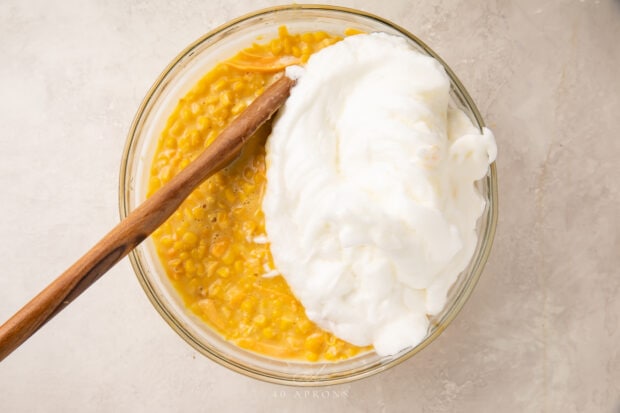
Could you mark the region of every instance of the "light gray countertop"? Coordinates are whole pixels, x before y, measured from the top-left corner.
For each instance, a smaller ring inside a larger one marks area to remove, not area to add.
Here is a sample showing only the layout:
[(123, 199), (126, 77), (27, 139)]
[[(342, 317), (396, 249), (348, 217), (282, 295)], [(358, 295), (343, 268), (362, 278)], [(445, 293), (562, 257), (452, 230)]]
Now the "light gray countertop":
[[(498, 230), (490, 261), (472, 297), (450, 327), (426, 350), (387, 372), (350, 384), (318, 389), (297, 389), (259, 382), (228, 370), (198, 354), (171, 330), (151, 306), (125, 259), (0, 365), (0, 412), (166, 411), (479, 412), (620, 412), (620, 51), (620, 0), (508, 1), (357, 1), (338, 3), (383, 15), (422, 38), (450, 64), (472, 95), (497, 138), (500, 211)], [(185, 46), (214, 27), (249, 11), (285, 2), (271, 1), (66, 1), (60, 2), (5, 0), (0, 3), (0, 247), (4, 264), (0, 274), (0, 322), (5, 320), (91, 246), (118, 221), (117, 192), (119, 165), (128, 128), (143, 96), (164, 67)]]

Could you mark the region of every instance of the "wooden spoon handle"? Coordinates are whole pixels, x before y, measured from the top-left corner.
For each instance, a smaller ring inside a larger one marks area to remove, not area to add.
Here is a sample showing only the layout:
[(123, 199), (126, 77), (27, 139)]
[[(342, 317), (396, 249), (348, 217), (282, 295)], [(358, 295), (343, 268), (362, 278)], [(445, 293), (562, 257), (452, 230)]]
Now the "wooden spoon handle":
[(0, 327), (0, 362), (48, 321), (155, 230), (171, 215), (195, 188), (207, 178), (226, 165), (236, 156), (247, 139), (280, 108), (287, 98), (294, 83), (289, 77), (282, 76), (238, 116), (202, 154), (125, 218), (90, 250), (22, 308)]

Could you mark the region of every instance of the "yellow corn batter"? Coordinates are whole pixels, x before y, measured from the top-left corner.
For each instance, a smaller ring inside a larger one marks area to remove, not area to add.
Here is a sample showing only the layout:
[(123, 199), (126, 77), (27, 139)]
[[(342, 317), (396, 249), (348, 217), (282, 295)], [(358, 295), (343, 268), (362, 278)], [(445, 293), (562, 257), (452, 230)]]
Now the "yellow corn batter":
[[(322, 330), (306, 317), (304, 310), (281, 276), (268, 278), (262, 276), (274, 267), (268, 245), (261, 242), (265, 235), (264, 218), (261, 208), (262, 195), (266, 184), (264, 143), (271, 127), (266, 124), (246, 145), (238, 159), (197, 188), (168, 221), (153, 234), (153, 239), (165, 270), (187, 306), (224, 337), (241, 347), (262, 354), (282, 359), (323, 360), (333, 361), (348, 358), (368, 349), (351, 345)], [(293, 35), (281, 26), (278, 38), (263, 44), (254, 44), (230, 59), (219, 64), (202, 78), (179, 103), (171, 115), (162, 134), (153, 160), (148, 191), (149, 196), (198, 156), (241, 111), (259, 95), (287, 65), (306, 62), (311, 54), (342, 39), (323, 32), (312, 32)]]

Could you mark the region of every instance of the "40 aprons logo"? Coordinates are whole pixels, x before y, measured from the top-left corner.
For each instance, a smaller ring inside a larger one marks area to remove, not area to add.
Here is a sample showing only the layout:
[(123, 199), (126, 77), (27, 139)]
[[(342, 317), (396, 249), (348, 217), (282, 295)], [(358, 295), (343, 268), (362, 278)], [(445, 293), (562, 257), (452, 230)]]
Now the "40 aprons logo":
[(343, 390), (274, 390), (272, 394), (273, 398), (282, 399), (305, 399), (326, 400), (347, 399), (349, 396), (349, 392), (348, 388)]

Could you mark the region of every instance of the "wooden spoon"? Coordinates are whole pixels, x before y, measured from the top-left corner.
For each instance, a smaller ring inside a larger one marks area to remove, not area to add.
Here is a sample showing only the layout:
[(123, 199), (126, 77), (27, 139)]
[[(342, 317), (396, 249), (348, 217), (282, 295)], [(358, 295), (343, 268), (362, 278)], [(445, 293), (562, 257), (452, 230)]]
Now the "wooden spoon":
[(90, 250), (36, 296), (0, 327), (0, 362), (87, 288), (163, 223), (180, 205), (193, 190), (207, 178), (225, 166), (236, 156), (247, 139), (282, 106), (295, 82), (286, 76), (282, 76), (240, 114), (202, 154), (131, 213), (106, 235)]

